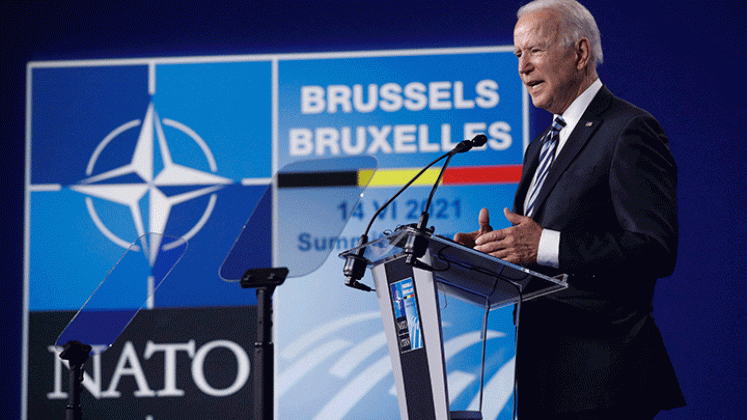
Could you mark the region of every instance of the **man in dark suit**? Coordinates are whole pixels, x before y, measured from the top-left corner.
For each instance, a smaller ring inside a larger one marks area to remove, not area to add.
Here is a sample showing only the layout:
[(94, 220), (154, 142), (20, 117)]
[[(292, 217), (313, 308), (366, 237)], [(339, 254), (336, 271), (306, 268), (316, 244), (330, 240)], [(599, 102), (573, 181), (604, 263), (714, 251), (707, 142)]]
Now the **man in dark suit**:
[(595, 68), (602, 60), (600, 36), (594, 19), (585, 7), (572, 0), (537, 0), (520, 8), (514, 34), (515, 52), (519, 62), (519, 74), (535, 106), (554, 114), (553, 127), (529, 144), (524, 157), (523, 172), (514, 201), (514, 211), (503, 210), (512, 227), (499, 230), (491, 229), (487, 208), (479, 212), (479, 231), (457, 234), (454, 240), (505, 260), (530, 267), (548, 275), (569, 274), (568, 289), (554, 295), (527, 302), (520, 306), (517, 363), (519, 417), (523, 419), (651, 419), (661, 410), (683, 406), (685, 402), (658, 329), (650, 312), (656, 279), (673, 273), (677, 250), (676, 167), (660, 124), (648, 113), (614, 96), (600, 81)]

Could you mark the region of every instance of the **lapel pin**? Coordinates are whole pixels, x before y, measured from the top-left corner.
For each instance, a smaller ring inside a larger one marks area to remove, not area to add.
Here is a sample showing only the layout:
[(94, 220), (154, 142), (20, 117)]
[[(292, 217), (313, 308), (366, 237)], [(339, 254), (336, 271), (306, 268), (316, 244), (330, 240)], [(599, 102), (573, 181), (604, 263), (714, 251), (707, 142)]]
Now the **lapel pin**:
[(585, 123), (586, 128), (587, 127), (591, 127), (593, 124), (593, 122), (589, 121)]

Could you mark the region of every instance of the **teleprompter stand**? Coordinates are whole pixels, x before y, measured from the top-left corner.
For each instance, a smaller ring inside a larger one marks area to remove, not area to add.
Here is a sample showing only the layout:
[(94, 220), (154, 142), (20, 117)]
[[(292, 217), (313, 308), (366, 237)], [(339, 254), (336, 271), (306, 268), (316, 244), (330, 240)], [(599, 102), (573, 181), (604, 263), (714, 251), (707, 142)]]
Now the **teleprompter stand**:
[(273, 383), (274, 373), (274, 344), (272, 340), (272, 328), (273, 324), (272, 317), (272, 296), (276, 287), (284, 283), (289, 271), (286, 267), (275, 268), (253, 269), (248, 269), (240, 281), (241, 288), (255, 288), (257, 298), (257, 338), (254, 344), (253, 361), (254, 374), (253, 379), (254, 392), (253, 419), (273, 419), (274, 387)]
[[(442, 331), (439, 292), (483, 308), (487, 311), (552, 293), (566, 288), (565, 275), (551, 278), (463, 246), (425, 230), (404, 226), (381, 238), (344, 252), (340, 256), (345, 258), (353, 254), (365, 259), (372, 271), (392, 364), (402, 420), (435, 420), (482, 419), (481, 408), (477, 411), (450, 411)], [(412, 257), (411, 244), (427, 242), (427, 249), (414, 261)], [(481, 370), (484, 370), (484, 344)]]
[(68, 404), (66, 410), (66, 420), (82, 420), (82, 408), (80, 400), (81, 391), (81, 387), (83, 379), (83, 368), (85, 363), (89, 357), (92, 347), (89, 345), (74, 340), (67, 342), (59, 356), (60, 358), (69, 362), (70, 369), (69, 378), (69, 387)]

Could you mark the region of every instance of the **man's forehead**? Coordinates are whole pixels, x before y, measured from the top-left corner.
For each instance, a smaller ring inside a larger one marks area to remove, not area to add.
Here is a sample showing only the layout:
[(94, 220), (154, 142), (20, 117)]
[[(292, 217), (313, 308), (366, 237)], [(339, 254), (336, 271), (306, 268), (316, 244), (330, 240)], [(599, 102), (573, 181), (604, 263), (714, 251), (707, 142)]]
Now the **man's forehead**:
[(551, 9), (541, 9), (524, 14), (518, 21), (514, 29), (514, 38), (515, 44), (521, 41), (534, 43), (541, 42), (549, 42), (554, 39), (560, 28), (561, 23), (559, 14), (555, 11)]

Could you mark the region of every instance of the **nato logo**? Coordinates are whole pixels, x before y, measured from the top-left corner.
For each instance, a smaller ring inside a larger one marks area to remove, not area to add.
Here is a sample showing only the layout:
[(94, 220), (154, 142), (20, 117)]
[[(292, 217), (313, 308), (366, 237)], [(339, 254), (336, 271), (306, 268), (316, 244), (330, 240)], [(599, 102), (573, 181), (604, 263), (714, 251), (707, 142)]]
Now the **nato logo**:
[[(202, 228), (211, 214), (217, 199), (215, 192), (233, 181), (215, 174), (217, 166), (212, 153), (202, 138), (187, 126), (171, 119), (160, 119), (151, 102), (143, 120), (133, 120), (118, 127), (106, 136), (95, 150), (86, 169), (87, 178), (69, 188), (87, 195), (86, 206), (92, 220), (103, 234), (113, 242), (127, 249), (129, 243), (115, 234), (102, 222), (91, 196), (128, 207), (131, 213), (133, 225), (140, 236), (148, 232), (164, 232), (173, 206), (210, 193), (210, 200), (197, 223), (182, 238), (188, 241)], [(174, 162), (163, 129), (164, 125), (172, 127), (187, 135), (199, 146), (213, 173), (197, 170)], [(99, 156), (110, 142), (116, 141), (121, 133), (140, 128), (131, 161), (126, 164), (99, 174), (93, 174)], [(160, 248), (160, 244), (151, 244), (149, 249), (156, 250)], [(168, 195), (169, 189), (178, 190)], [(151, 263), (155, 256), (150, 256)]]
[[(269, 62), (191, 62), (187, 59), (162, 62), (157, 60), (30, 64), (29, 201), (29, 310), (76, 309), (113, 266), (133, 241), (150, 231), (188, 240), (190, 251), (170, 275), (191, 293), (163, 295), (155, 306), (202, 306), (230, 304), (216, 272), (272, 175), (271, 67)], [(169, 244), (149, 244), (148, 250), (168, 249)], [(148, 255), (151, 262), (158, 256)]]

